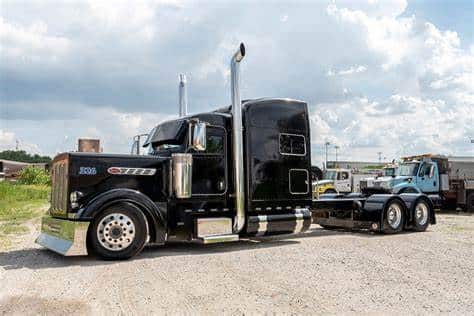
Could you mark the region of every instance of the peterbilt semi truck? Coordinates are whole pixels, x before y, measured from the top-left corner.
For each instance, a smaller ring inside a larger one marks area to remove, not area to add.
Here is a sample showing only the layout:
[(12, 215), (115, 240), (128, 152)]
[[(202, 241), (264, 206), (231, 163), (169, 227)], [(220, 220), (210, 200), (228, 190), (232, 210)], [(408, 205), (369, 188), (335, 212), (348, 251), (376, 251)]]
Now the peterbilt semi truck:
[(64, 255), (85, 255), (91, 253), (105, 259), (126, 259), (138, 254), (146, 244), (163, 244), (172, 240), (190, 241), (204, 243), (229, 242), (257, 236), (305, 232), (313, 221), (329, 228), (338, 227), (362, 228), (380, 232), (395, 233), (407, 229), (422, 231), (431, 223), (436, 223), (432, 201), (425, 194), (379, 195), (365, 196), (361, 194), (342, 196), (335, 194), (313, 201), (311, 189), (311, 150), (309, 118), (307, 104), (302, 101), (280, 98), (241, 100), (239, 87), (240, 75), (239, 66), (245, 55), (245, 48), (242, 43), (231, 60), (231, 105), (210, 112), (183, 116), (157, 125), (149, 134), (143, 145), (148, 149), (148, 155), (124, 155), (97, 153), (63, 153), (54, 158), (52, 165), (52, 188), (50, 213), (42, 219), (42, 231), (36, 243)]
[(367, 194), (382, 193), (424, 193), (436, 197), (440, 204), (447, 207), (459, 207), (469, 211), (474, 211), (474, 157), (453, 157), (440, 155), (426, 154), (406, 157), (401, 158), (401, 163), (397, 169), (396, 174), (390, 177), (384, 177), (368, 181), (367, 179), (361, 182), (361, 188), (363, 192)]

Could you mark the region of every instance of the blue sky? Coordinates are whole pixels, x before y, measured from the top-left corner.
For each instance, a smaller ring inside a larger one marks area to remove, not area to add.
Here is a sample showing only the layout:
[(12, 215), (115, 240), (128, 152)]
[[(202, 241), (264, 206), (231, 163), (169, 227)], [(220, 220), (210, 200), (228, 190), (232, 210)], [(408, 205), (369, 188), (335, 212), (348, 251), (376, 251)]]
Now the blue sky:
[(442, 30), (453, 30), (457, 32), (460, 38), (465, 40), (461, 43), (465, 47), (472, 43), (474, 34), (474, 1), (470, 0), (454, 0), (450, 1), (432, 0), (419, 0), (415, 1), (409, 1), (406, 11), (403, 15), (408, 16), (413, 14), (420, 18), (431, 22)]
[[(78, 137), (98, 137), (107, 152), (128, 152), (132, 136), (150, 130), (157, 122), (177, 116), (178, 74), (185, 73), (188, 78), (189, 112), (207, 111), (230, 103), (228, 60), (240, 41), (246, 42), (248, 54), (242, 66), (242, 98), (273, 97), (288, 97), (307, 101), (310, 109), (313, 160), (316, 164), (322, 161), (325, 140), (340, 147), (338, 156), (342, 159), (377, 160), (379, 150), (387, 159), (428, 152), (459, 155), (474, 155), (474, 147), (469, 140), (474, 137), (474, 78), (473, 1), (380, 1), (376, 0), (299, 2), (279, 1), (232, 2), (228, 1), (88, 1), (74, 2), (3, 0), (0, 6), (0, 150), (14, 148), (18, 139), (22, 148), (32, 152), (53, 155), (59, 152), (75, 149)], [(330, 158), (335, 154), (331, 146)]]

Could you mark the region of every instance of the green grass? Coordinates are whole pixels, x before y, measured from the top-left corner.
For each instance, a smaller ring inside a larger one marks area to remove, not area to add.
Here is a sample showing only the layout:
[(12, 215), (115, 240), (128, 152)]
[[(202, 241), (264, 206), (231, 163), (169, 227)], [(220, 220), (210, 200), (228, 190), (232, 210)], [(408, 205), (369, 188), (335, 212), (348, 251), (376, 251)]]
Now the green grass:
[(23, 185), (4, 181), (0, 183), (0, 250), (9, 246), (13, 237), (27, 233), (30, 230), (24, 224), (29, 220), (42, 216), (48, 204), (50, 187), (45, 185)]

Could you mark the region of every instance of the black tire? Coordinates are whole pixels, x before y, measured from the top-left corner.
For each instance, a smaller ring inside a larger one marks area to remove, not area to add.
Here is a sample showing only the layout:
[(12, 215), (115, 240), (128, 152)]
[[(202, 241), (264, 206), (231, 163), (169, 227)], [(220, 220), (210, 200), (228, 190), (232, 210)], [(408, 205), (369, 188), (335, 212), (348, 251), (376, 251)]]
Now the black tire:
[(140, 209), (134, 205), (129, 203), (120, 203), (111, 206), (98, 214), (92, 222), (89, 228), (88, 235), (88, 248), (93, 255), (105, 260), (121, 260), (128, 259), (138, 254), (144, 248), (148, 235), (148, 228), (146, 218)]
[(468, 194), (466, 202), (466, 207), (467, 211), (472, 212), (474, 212), (474, 192), (472, 192)]
[(383, 217), (384, 221), (383, 232), (387, 234), (393, 234), (401, 232), (403, 230), (405, 221), (405, 206), (401, 201), (397, 200), (391, 200), (386, 206), (383, 212)]
[(333, 194), (337, 193), (337, 191), (333, 189), (328, 189), (326, 190), (325, 190), (323, 194)]
[(414, 210), (413, 219), (414, 224), (413, 226), (415, 231), (421, 232), (426, 230), (430, 222), (430, 216), (432, 210), (430, 205), (425, 199), (421, 199), (416, 202)]

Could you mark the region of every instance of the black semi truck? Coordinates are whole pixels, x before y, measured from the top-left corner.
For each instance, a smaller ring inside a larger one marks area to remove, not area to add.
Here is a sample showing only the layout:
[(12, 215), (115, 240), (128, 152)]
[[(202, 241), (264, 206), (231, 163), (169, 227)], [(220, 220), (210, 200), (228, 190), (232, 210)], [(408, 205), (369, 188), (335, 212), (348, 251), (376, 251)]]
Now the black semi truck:
[(64, 255), (84, 255), (91, 253), (105, 259), (126, 259), (138, 254), (146, 244), (163, 244), (171, 240), (196, 241), (207, 243), (234, 241), (244, 237), (302, 232), (307, 230), (313, 221), (327, 228), (340, 227), (361, 228), (394, 234), (405, 229), (425, 230), (429, 223), (435, 224), (434, 205), (425, 194), (333, 195), (322, 196), (317, 202), (312, 199), (311, 180), (311, 149), (308, 111), (306, 102), (288, 99), (268, 98), (241, 101), (239, 87), (239, 65), (246, 52), (242, 43), (231, 60), (232, 105), (212, 112), (184, 116), (157, 125), (149, 134), (143, 146), (149, 149), (147, 155), (125, 155), (69, 152), (58, 155), (52, 162), (52, 188), (50, 213), (42, 219), (42, 231), (36, 243)]

